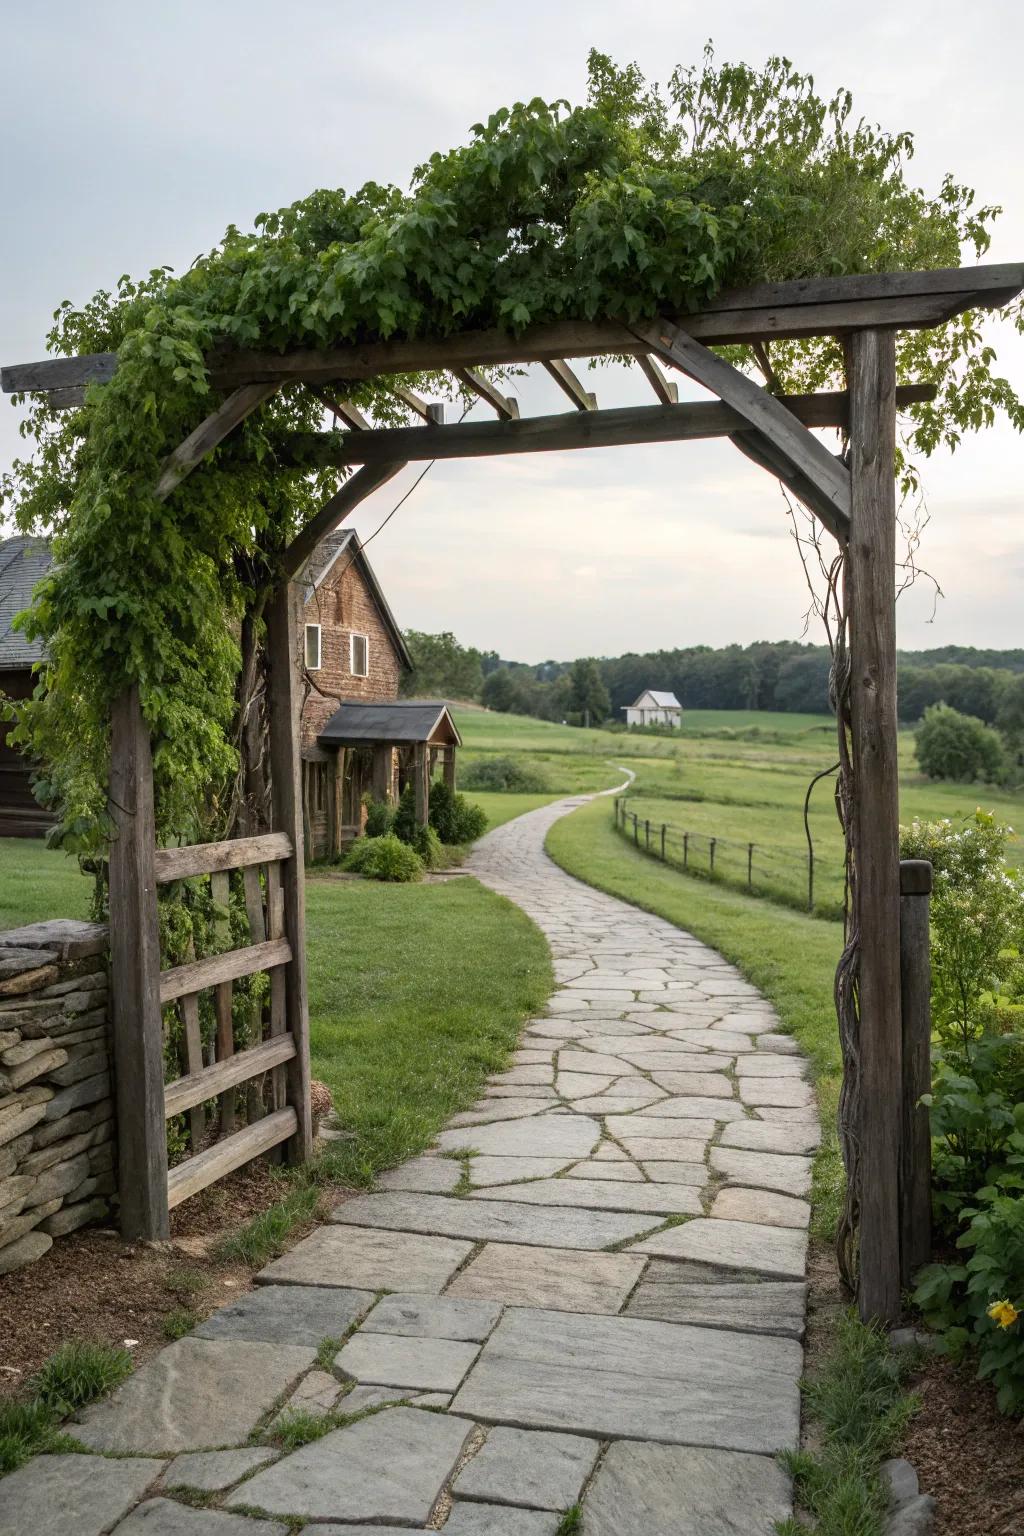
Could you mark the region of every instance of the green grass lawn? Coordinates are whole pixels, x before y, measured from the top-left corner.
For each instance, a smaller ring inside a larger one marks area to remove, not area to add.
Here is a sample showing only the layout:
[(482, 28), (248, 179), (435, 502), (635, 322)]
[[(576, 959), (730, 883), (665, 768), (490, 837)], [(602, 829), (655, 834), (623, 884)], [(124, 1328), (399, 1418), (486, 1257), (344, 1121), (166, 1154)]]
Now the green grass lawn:
[(589, 884), (675, 923), (718, 950), (773, 1002), (785, 1025), (809, 1055), (821, 1107), (825, 1141), (815, 1169), (813, 1228), (820, 1236), (831, 1237), (838, 1213), (843, 1177), (833, 1130), (841, 1076), (841, 1057), (831, 991), (833, 973), (842, 945), (842, 929), (839, 923), (816, 920), (772, 903), (685, 876), (637, 851), (615, 831), (608, 800), (593, 802), (554, 824), (547, 837), (547, 850), (560, 866)]
[(42, 841), (37, 839), (0, 838), (0, 930), (57, 917), (85, 919), (89, 917), (93, 886), (91, 878), (82, 875), (76, 860), (59, 851), (47, 849)]
[(466, 799), (481, 806), (488, 818), (488, 831), (493, 829), (518, 816), (548, 804), (559, 798), (559, 794), (543, 793), (538, 794), (465, 791)]
[(542, 1007), (554, 986), (549, 954), (543, 935), (520, 910), (467, 877), (440, 884), (396, 885), (315, 877), (307, 883), (307, 942), (313, 1075), (328, 1083), (342, 1124), (355, 1132), (355, 1141), (334, 1143), (340, 1178), (364, 1184), (377, 1172), (425, 1149), (450, 1114), (467, 1107), (478, 1095), (485, 1076), (506, 1066), (524, 1018)]

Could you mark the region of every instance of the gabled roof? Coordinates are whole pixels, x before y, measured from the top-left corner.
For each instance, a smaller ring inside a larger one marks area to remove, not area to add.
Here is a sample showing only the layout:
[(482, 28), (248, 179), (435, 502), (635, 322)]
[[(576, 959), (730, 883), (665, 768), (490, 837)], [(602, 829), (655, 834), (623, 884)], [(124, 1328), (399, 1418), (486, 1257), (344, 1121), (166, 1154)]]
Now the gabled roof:
[(673, 693), (665, 691), (658, 691), (651, 689), (645, 689), (630, 708), (639, 707), (644, 699), (650, 699), (655, 707), (664, 708), (681, 708), (679, 702)]
[(44, 652), (40, 642), (27, 640), (21, 632), (12, 628), (14, 616), (30, 606), (35, 585), (47, 574), (52, 562), (49, 542), (43, 538), (17, 535), (0, 542), (0, 670), (28, 668), (43, 658)]
[(356, 532), (353, 528), (343, 528), (324, 536), (307, 562), (301, 577), (305, 586), (305, 601), (309, 601), (343, 554), (347, 563), (357, 567), (372, 595), (402, 663), (407, 670), (413, 670), (413, 662), (399, 627), (389, 606)]
[(322, 746), (337, 746), (382, 743), (427, 743), (461, 745), (461, 737), (446, 705), (439, 701), (400, 700), (386, 703), (355, 701), (344, 701), (319, 734), (318, 741)]

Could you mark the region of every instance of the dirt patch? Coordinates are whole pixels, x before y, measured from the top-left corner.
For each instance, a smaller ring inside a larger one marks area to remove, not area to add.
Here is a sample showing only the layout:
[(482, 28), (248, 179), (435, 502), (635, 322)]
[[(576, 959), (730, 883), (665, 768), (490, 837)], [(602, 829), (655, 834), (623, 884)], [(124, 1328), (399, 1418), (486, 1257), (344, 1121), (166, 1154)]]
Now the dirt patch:
[(991, 1386), (976, 1380), (970, 1364), (958, 1366), (941, 1358), (929, 1362), (912, 1384), (922, 1402), (921, 1412), (911, 1421), (902, 1452), (917, 1469), (922, 1491), (933, 1495), (938, 1506), (934, 1536), (1019, 1536), (1024, 1527), (1024, 1423), (998, 1414)]
[[(170, 1242), (157, 1245), (123, 1243), (114, 1229), (92, 1227), (59, 1241), (39, 1262), (0, 1278), (0, 1396), (17, 1395), (46, 1358), (68, 1339), (83, 1338), (129, 1348), (137, 1365), (169, 1341), (165, 1326), (169, 1315), (187, 1307), (198, 1321), (251, 1288), (255, 1269), (242, 1263), (223, 1263), (213, 1255), (223, 1239), (282, 1198), (289, 1187), (265, 1164), (242, 1169), (172, 1212)], [(319, 1207), (323, 1214), (351, 1191), (326, 1186)], [(294, 1230), (288, 1245), (294, 1244), (316, 1224), (314, 1218)]]

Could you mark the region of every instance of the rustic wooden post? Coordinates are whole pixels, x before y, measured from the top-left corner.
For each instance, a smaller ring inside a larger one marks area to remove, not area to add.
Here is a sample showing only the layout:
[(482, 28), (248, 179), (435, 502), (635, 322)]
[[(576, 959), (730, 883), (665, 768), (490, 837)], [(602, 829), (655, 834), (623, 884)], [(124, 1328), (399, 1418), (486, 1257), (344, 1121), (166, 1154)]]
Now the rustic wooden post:
[(327, 843), (327, 858), (332, 859), (339, 855), (341, 845), (339, 807), (339, 751), (328, 752), (325, 768), (326, 784)]
[(169, 1235), (162, 1017), (159, 999), (160, 958), (156, 884), (154, 864), (156, 837), (150, 736), (142, 715), (137, 684), (120, 695), (112, 708), (109, 807), (114, 829), (109, 865), (110, 952), (121, 1232), (126, 1239), (162, 1240)]
[(456, 790), (456, 749), (454, 745), (449, 745), (445, 751), (443, 766), (443, 781), (450, 792), (454, 794)]
[(384, 744), (376, 744), (373, 749), (372, 780), (372, 791), (374, 799), (378, 801), (390, 801), (391, 782), (392, 748)]
[(417, 826), (426, 826), (429, 818), (429, 776), (427, 747), (425, 743), (417, 743), (415, 749), (414, 766), (415, 817)]
[(861, 1319), (893, 1324), (900, 1314), (900, 1244), (899, 1185), (902, 1078), (895, 603), (895, 339), (892, 331), (868, 330), (854, 333), (849, 342), (851, 517), (847, 582), (850, 636), (852, 748), (854, 783), (853, 842), (856, 879), (856, 923), (859, 936), (860, 1195), (858, 1303)]
[(666, 857), (666, 824), (661, 824), (660, 831), (660, 855), (663, 862)]
[(285, 993), (287, 1025), (294, 1037), (296, 1054), (287, 1064), (287, 1097), (297, 1116), (298, 1126), (286, 1149), (289, 1163), (300, 1163), (310, 1156), (312, 1148), (308, 1014), (306, 978), (302, 795), (301, 790), (300, 727), (302, 694), (298, 653), (301, 596), (298, 584), (282, 581), (267, 606), (268, 703), (269, 739), (274, 830), (286, 832), (293, 842), (294, 855), (280, 864), (285, 932), (292, 948), (292, 959), (285, 968)]
[(932, 865), (926, 860), (902, 860), (900, 866), (901, 902), (900, 921), (903, 1075), (902, 1143), (901, 1154), (901, 1283), (908, 1289), (916, 1273), (931, 1257), (931, 1138), (929, 1109), (920, 1099), (931, 1092), (931, 1028), (930, 895), (932, 888)]

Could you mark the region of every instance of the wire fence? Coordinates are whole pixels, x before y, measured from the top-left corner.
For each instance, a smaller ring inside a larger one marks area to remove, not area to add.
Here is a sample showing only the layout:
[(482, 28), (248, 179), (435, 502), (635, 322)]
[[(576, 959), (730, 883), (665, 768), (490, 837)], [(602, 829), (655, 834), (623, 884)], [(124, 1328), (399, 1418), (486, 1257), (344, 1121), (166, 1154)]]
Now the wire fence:
[[(835, 871), (832, 860), (821, 862), (810, 848), (807, 853), (736, 840), (704, 832), (695, 832), (667, 823), (644, 818), (628, 809), (627, 796), (615, 798), (615, 828), (644, 852), (687, 873), (708, 878), (822, 916), (842, 915), (842, 898), (834, 893), (842, 890), (842, 871)], [(816, 889), (816, 878), (819, 886), (828, 885), (828, 890)]]

